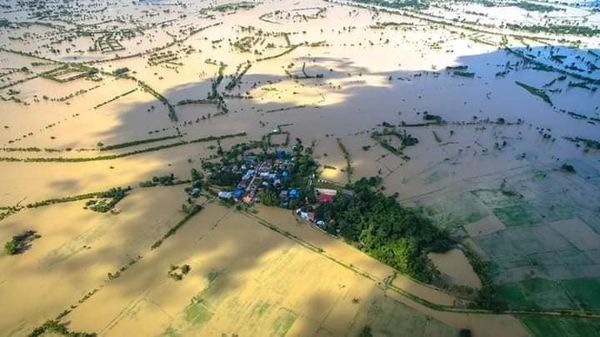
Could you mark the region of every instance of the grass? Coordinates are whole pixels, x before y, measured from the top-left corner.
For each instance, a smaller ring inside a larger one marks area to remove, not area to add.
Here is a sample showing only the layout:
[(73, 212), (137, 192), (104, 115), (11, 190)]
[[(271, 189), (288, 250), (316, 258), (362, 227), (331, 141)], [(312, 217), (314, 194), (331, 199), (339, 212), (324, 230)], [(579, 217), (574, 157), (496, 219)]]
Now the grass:
[(215, 285), (215, 282), (220, 275), (224, 272), (222, 271), (212, 271), (207, 274), (206, 277), (208, 281), (208, 286), (194, 297), (189, 305), (184, 310), (184, 319), (196, 327), (200, 327), (212, 318), (213, 314), (209, 307), (208, 300), (215, 301), (215, 296), (218, 292), (218, 285)]
[(182, 335), (174, 328), (170, 326), (159, 336), (162, 337), (182, 337)]
[(530, 86), (524, 83), (517, 81), (515, 83), (523, 88), (532, 94), (532, 95), (537, 96), (543, 100), (545, 102), (551, 105), (552, 106), (553, 104), (549, 96), (548, 96), (544, 90)]
[(564, 317), (522, 316), (521, 320), (534, 337), (592, 337), (600, 335), (600, 320), (585, 319)]
[(531, 224), (535, 222), (531, 214), (527, 211), (525, 207), (521, 205), (512, 205), (514, 206), (509, 206), (497, 208), (492, 209), (497, 218), (504, 223), (507, 227), (520, 226)]
[(573, 308), (573, 303), (565, 292), (560, 283), (550, 280), (539, 278), (535, 278), (524, 281), (500, 285), (497, 288), (497, 292), (500, 298), (507, 303), (509, 307), (516, 309), (521, 309), (550, 308), (554, 309), (561, 308)]
[(489, 213), (486, 207), (481, 204), (476, 196), (469, 192), (456, 196), (445, 196), (426, 208), (427, 213), (434, 223), (439, 227), (449, 229), (455, 229), (478, 221), (486, 217)]
[(577, 278), (579, 279), (563, 280), (562, 284), (572, 298), (582, 307), (587, 310), (600, 310), (600, 278)]
[(252, 316), (256, 316), (256, 317), (260, 318), (267, 312), (271, 305), (271, 303), (267, 302), (263, 302), (261, 301), (253, 306), (252, 311)]
[(539, 278), (534, 278), (528, 280), (512, 283), (500, 285), (497, 290), (501, 298), (506, 301), (509, 306), (516, 309), (540, 308), (549, 309), (576, 308), (580, 307), (586, 310), (600, 310), (600, 279), (596, 278), (581, 278), (566, 280), (556, 281)]
[(185, 316), (185, 320), (192, 324), (196, 327), (200, 327), (210, 320), (212, 318), (213, 314), (206, 305), (202, 299), (198, 299), (200, 300), (196, 300), (185, 308), (184, 314)]
[(470, 191), (481, 200), (486, 206), (491, 207), (500, 207), (513, 205), (519, 201), (517, 194), (505, 193), (507, 192), (500, 189), (481, 189)]
[(280, 308), (278, 315), (272, 325), (272, 332), (271, 336), (284, 337), (287, 333), (295, 321), (297, 317), (295, 313), (289, 310), (284, 308)]

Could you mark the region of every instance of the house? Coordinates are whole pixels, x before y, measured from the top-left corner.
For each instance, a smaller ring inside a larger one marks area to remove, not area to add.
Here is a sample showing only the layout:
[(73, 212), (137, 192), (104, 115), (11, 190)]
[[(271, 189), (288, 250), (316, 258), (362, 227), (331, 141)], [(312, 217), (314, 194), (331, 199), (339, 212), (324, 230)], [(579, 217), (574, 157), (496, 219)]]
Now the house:
[(245, 174), (244, 177), (245, 178), (250, 178), (255, 174), (256, 170), (254, 169), (248, 169)]
[(296, 214), (300, 216), (303, 220), (308, 221), (314, 222), (315, 218), (315, 212), (309, 211), (304, 211), (304, 210), (300, 208), (296, 210)]
[(320, 188), (316, 188), (315, 190), (317, 197), (318, 202), (322, 204), (325, 203), (332, 203), (334, 199), (337, 194), (337, 190), (331, 189)]
[(325, 194), (319, 194), (318, 197), (318, 202), (322, 204), (328, 203), (332, 203), (334, 200), (335, 195)]
[(282, 159), (288, 156), (287, 155), (287, 154), (285, 150), (276, 150), (276, 157), (280, 159)]
[(286, 190), (284, 190), (280, 192), (279, 197), (281, 199), (287, 200), (288, 198), (288, 191)]
[(218, 197), (225, 200), (229, 200), (233, 198), (233, 193), (231, 192), (225, 191), (221, 191), (219, 192), (218, 193)]
[(333, 189), (317, 188), (315, 188), (316, 193), (319, 194), (325, 194), (334, 196), (337, 195), (337, 190)]
[(198, 197), (200, 194), (201, 190), (198, 188), (194, 188), (189, 192), (190, 196), (194, 197)]
[(239, 200), (243, 195), (245, 191), (243, 188), (237, 188), (234, 192), (233, 194), (234, 198)]
[(307, 221), (309, 220), (308, 217), (308, 212), (300, 211), (298, 214), (302, 219)]

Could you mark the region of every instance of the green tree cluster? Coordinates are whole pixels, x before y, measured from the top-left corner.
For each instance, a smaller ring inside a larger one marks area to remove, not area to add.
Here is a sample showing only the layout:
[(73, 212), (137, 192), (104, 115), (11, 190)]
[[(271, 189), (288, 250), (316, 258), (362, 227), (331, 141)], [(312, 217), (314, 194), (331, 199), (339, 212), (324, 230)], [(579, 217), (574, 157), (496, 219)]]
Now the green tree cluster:
[(316, 217), (326, 220), (325, 230), (341, 236), (377, 259), (421, 281), (430, 283), (439, 278), (439, 273), (427, 257), (427, 252), (445, 252), (454, 244), (445, 231), (434, 226), (430, 220), (418, 209), (401, 206), (395, 198), (386, 196), (374, 188), (381, 184), (381, 178), (375, 177), (369, 179), (363, 178), (346, 187), (353, 193), (340, 193), (332, 204), (321, 204), (316, 211)]

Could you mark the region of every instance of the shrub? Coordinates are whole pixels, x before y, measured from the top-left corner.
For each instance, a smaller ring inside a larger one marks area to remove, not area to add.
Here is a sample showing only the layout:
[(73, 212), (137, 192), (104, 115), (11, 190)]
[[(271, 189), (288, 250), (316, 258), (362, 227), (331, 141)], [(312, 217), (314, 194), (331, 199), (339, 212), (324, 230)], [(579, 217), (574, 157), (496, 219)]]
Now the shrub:
[(41, 326), (34, 329), (29, 335), (29, 337), (36, 337), (44, 335), (47, 333), (65, 336), (82, 337), (94, 337), (98, 335), (94, 333), (77, 332), (73, 332), (69, 331), (65, 325), (56, 320), (48, 320)]
[(13, 239), (5, 243), (5, 253), (9, 255), (14, 255), (18, 253), (19, 247), (19, 243), (14, 239)]
[(572, 165), (565, 163), (561, 166), (561, 168), (562, 170), (569, 173), (575, 173), (576, 171), (573, 165)]
[(182, 280), (183, 276), (179, 274), (174, 273), (170, 273), (169, 276), (173, 279), (177, 281), (178, 281)]
[(5, 244), (5, 250), (6, 254), (11, 255), (15, 255), (21, 252), (27, 248), (29, 243), (34, 240), (41, 237), (41, 236), (32, 230), (28, 230), (18, 235), (13, 236), (12, 239)]
[(359, 336), (360, 337), (373, 337), (373, 335), (371, 327), (367, 325), (362, 330)]

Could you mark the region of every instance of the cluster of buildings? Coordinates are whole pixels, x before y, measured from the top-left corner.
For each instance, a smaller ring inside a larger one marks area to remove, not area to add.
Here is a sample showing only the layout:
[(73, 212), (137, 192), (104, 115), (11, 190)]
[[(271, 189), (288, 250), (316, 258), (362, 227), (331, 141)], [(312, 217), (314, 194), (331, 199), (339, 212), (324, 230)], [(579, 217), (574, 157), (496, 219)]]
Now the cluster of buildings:
[(288, 153), (282, 150), (278, 150), (275, 154), (274, 158), (258, 161), (255, 156), (246, 156), (242, 164), (237, 166), (222, 168), (220, 170), (231, 170), (232, 173), (243, 174), (235, 189), (231, 190), (223, 190), (218, 193), (219, 198), (236, 202), (252, 203), (257, 201), (258, 193), (263, 190), (268, 190), (279, 191), (279, 198), (284, 202), (289, 202), (290, 199), (297, 199), (301, 196), (298, 188), (286, 188), (291, 179), (291, 173), (295, 163), (290, 157)]
[[(315, 217), (314, 209), (320, 205), (333, 203), (338, 192), (336, 189), (314, 188), (314, 204), (310, 202), (313, 198), (302, 194), (301, 189), (290, 185), (295, 163), (288, 153), (280, 149), (269, 159), (259, 160), (254, 156), (246, 156), (241, 164), (220, 167), (221, 172), (237, 174), (241, 177), (235, 188), (218, 191), (218, 198), (237, 203), (248, 203), (261, 202), (260, 193), (264, 191), (271, 192), (271, 196), (277, 200), (270, 200), (270, 204), (275, 204), (289, 209), (290, 205), (295, 206), (294, 211), (296, 215), (305, 221), (309, 221), (321, 227), (326, 223), (322, 220)], [(219, 174), (218, 171), (212, 174)], [(267, 203), (265, 199), (261, 201)]]
[[(312, 222), (321, 227), (325, 225), (324, 219), (317, 219), (315, 214), (313, 205), (306, 205), (295, 210), (296, 215), (303, 219), (303, 220)], [(337, 190), (331, 189), (315, 188), (315, 195), (317, 204), (332, 204), (337, 194)]]

